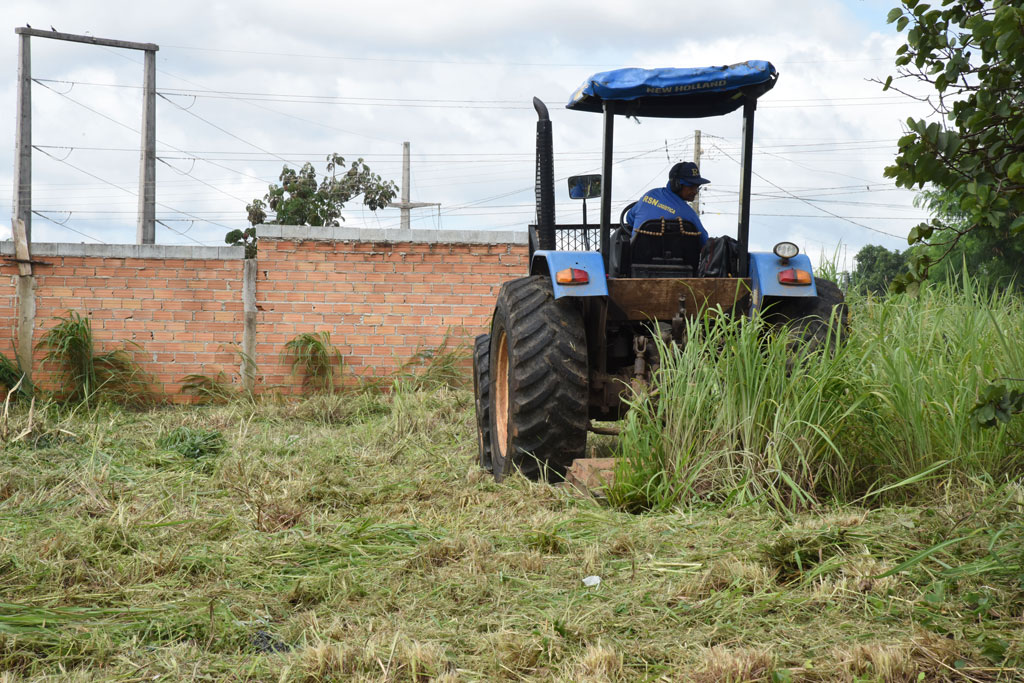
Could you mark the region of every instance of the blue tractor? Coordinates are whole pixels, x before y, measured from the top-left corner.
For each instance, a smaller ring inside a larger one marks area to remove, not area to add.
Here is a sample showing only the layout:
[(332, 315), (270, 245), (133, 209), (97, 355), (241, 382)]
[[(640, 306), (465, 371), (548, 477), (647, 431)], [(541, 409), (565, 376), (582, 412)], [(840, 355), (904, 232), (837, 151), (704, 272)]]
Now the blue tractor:
[[(544, 103), (533, 99), (538, 116), (536, 151), (536, 224), (529, 227), (530, 274), (501, 285), (489, 333), (476, 338), (474, 349), (474, 381), (480, 465), (501, 480), (516, 468), (530, 478), (560, 479), (574, 459), (585, 457), (587, 431), (602, 431), (591, 422), (617, 420), (624, 414), (631, 385), (648, 381), (659, 364), (655, 335), (667, 342), (685, 343), (687, 323), (711, 308), (740, 316), (758, 311), (784, 325), (807, 345), (835, 340), (845, 326), (846, 309), (842, 293), (832, 281), (814, 277), (809, 259), (793, 243), (781, 242), (769, 253), (748, 251), (754, 115), (758, 98), (773, 88), (779, 75), (768, 61), (751, 61), (724, 67), (614, 70), (593, 75), (574, 93), (566, 108), (604, 114), (602, 175), (570, 178), (570, 196), (581, 198), (600, 196), (600, 227), (587, 225), (584, 202), (584, 224), (556, 224), (551, 121)], [(616, 117), (698, 118), (723, 115), (742, 109), (743, 124), (738, 231), (730, 258), (720, 259), (710, 269), (693, 224), (680, 220), (658, 220), (631, 227), (623, 224), (626, 209), (612, 225), (613, 131)]]

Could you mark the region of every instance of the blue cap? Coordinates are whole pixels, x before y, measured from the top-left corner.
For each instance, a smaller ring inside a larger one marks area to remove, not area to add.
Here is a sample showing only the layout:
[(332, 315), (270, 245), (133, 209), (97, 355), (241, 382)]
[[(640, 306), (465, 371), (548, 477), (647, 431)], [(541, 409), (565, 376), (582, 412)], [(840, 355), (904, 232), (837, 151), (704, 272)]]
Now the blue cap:
[(681, 162), (674, 165), (670, 171), (669, 176), (669, 180), (677, 180), (684, 185), (697, 185), (711, 183), (708, 179), (701, 177), (697, 164), (690, 162)]

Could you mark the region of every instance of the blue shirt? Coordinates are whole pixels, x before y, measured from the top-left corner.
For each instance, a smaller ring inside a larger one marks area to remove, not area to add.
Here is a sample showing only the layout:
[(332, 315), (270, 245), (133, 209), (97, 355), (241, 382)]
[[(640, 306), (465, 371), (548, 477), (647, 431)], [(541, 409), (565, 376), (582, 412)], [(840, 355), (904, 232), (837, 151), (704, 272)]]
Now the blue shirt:
[(683, 200), (667, 186), (650, 190), (626, 213), (625, 222), (632, 234), (634, 227), (642, 225), (647, 220), (664, 218), (673, 220), (679, 218), (692, 223), (700, 234), (700, 243), (702, 247), (708, 240), (708, 235), (698, 216), (688, 203)]

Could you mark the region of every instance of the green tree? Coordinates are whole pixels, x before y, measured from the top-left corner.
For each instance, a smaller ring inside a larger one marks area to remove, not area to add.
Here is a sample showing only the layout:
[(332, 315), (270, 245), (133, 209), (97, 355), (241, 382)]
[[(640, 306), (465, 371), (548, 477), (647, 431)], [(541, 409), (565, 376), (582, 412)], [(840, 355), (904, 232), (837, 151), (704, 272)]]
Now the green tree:
[[(279, 177), (280, 183), (271, 185), (262, 199), (255, 199), (246, 207), (248, 220), (253, 227), (243, 230), (232, 230), (225, 236), (225, 242), (232, 245), (245, 245), (247, 259), (256, 255), (256, 226), (263, 223), (290, 225), (337, 226), (344, 220), (342, 213), (346, 203), (361, 195), (365, 206), (374, 211), (386, 207), (397, 194), (399, 187), (392, 181), (383, 179), (369, 168), (361, 157), (345, 170), (345, 159), (336, 153), (327, 156), (326, 174), (318, 181), (313, 164), (306, 163), (298, 171), (285, 165)], [(273, 220), (267, 221), (267, 209), (276, 213)]]
[(891, 282), (906, 268), (906, 253), (888, 249), (879, 245), (865, 245), (855, 256), (856, 266), (851, 276), (851, 287), (863, 292), (869, 292), (880, 294), (887, 291)]
[[(910, 250), (907, 276), (900, 276), (895, 283), (900, 288), (927, 278), (931, 266), (950, 256), (968, 234), (987, 245), (1009, 240), (1019, 241), (1024, 227), (1024, 99), (1024, 0), (944, 0), (940, 9), (916, 0), (902, 0), (901, 6), (892, 10), (887, 18), (901, 32), (906, 31), (906, 42), (896, 51), (897, 78), (921, 82), (932, 91), (926, 99), (933, 107), (939, 120), (907, 119), (907, 133), (900, 139), (897, 157), (884, 173), (902, 187), (931, 187), (955, 199), (955, 212), (963, 221), (951, 221), (948, 214), (938, 213), (929, 221), (911, 229), (907, 243), (928, 247)], [(884, 84), (885, 90), (894, 86), (892, 75)]]
[[(932, 282), (943, 282), (949, 279), (959, 281), (965, 271), (982, 285), (992, 289), (1003, 289), (1012, 287), (1018, 291), (1024, 291), (1024, 240), (1014, 239), (1005, 223), (992, 231), (967, 231), (967, 217), (961, 209), (957, 198), (947, 192), (924, 190), (915, 200), (915, 205), (925, 208), (946, 223), (956, 227), (952, 231), (936, 230), (929, 242), (933, 243), (926, 247), (938, 261), (930, 268), (928, 278)], [(946, 250), (946, 244), (954, 241), (955, 246), (944, 259), (938, 259)]]

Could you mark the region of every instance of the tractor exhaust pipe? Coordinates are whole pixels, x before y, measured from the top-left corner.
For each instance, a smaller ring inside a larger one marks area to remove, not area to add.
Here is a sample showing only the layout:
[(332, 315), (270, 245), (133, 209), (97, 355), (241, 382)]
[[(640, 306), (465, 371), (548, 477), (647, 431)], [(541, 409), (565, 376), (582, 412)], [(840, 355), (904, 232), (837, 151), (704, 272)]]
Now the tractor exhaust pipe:
[[(536, 203), (536, 240), (537, 250), (556, 250), (555, 231), (555, 208), (552, 127), (546, 105), (539, 99), (534, 96), (533, 104), (538, 116), (536, 146), (536, 183), (535, 187)], [(531, 246), (534, 241), (531, 235)]]

